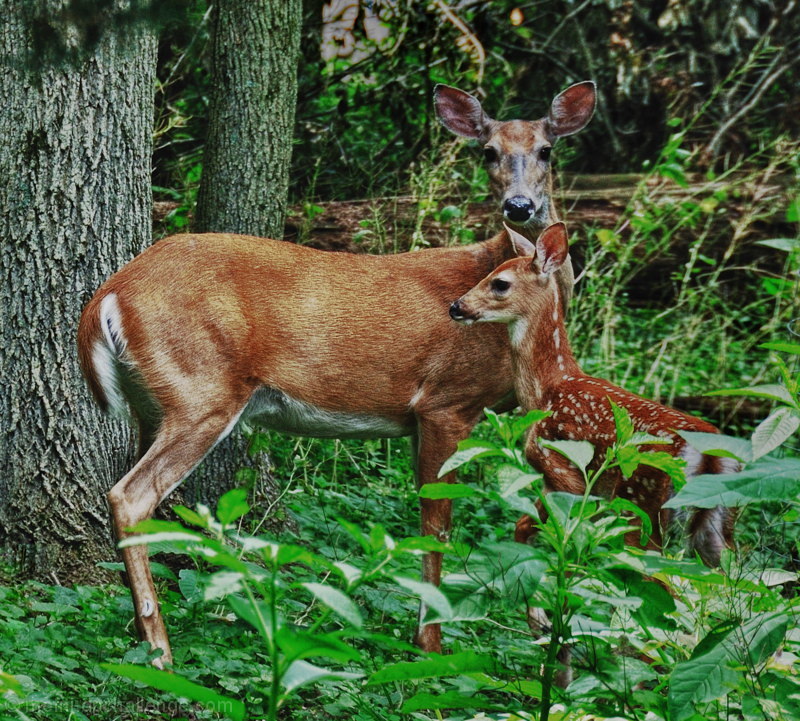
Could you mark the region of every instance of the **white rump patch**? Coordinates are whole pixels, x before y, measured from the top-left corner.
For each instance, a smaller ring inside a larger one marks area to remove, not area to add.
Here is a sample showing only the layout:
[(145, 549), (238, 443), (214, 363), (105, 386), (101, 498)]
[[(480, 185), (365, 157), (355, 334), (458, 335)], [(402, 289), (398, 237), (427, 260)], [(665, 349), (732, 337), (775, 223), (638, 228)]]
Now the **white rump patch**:
[(111, 413), (118, 416), (129, 417), (129, 409), (121, 390), (120, 379), (120, 366), (127, 344), (122, 325), (122, 320), (116, 294), (112, 293), (101, 300), (99, 311), (99, 322), (104, 337), (95, 341), (92, 350), (92, 363), (99, 382), (109, 405)]

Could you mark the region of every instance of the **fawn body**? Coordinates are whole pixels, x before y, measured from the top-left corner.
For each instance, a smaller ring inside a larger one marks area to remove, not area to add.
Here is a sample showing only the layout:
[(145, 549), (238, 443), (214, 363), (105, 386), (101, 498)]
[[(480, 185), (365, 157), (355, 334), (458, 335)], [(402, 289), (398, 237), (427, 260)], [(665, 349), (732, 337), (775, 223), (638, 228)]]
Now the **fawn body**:
[[(588, 469), (597, 471), (617, 436), (609, 399), (629, 412), (635, 430), (673, 441), (668, 445), (642, 446), (646, 450), (662, 450), (686, 460), (686, 479), (700, 474), (728, 472), (737, 468), (733, 460), (697, 453), (676, 431), (719, 432), (714, 426), (702, 420), (625, 391), (607, 381), (584, 374), (572, 354), (566, 333), (559, 291), (553, 276), (567, 259), (568, 241), (563, 222), (548, 227), (535, 244), (507, 227), (520, 257), (506, 261), (451, 306), (451, 318), (465, 324), (476, 322), (508, 323), (517, 398), (522, 408), (548, 410), (553, 414), (531, 427), (526, 440), (526, 460), (544, 476), (545, 490), (584, 494), (584, 475), (561, 454), (543, 447), (538, 440), (584, 440), (592, 443), (596, 452)], [(643, 509), (651, 519), (653, 531), (647, 546), (659, 549), (669, 516), (662, 507), (672, 494), (672, 483), (664, 472), (648, 466), (639, 466), (631, 478), (625, 478), (617, 467), (603, 474), (596, 487), (598, 495), (625, 497)], [(718, 566), (722, 549), (733, 544), (732, 517), (727, 508), (696, 509), (688, 525), (689, 543), (707, 565)], [(517, 524), (515, 539), (524, 542), (533, 533), (531, 519), (524, 516)]]
[[(117, 536), (146, 518), (242, 418), (276, 430), (314, 436), (357, 437), (412, 436), (417, 449), (417, 484), (436, 482), (439, 469), (478, 420), (486, 406), (510, 410), (515, 404), (511, 360), (506, 332), (493, 326), (469, 334), (448, 319), (446, 306), (514, 252), (506, 231), (483, 243), (388, 256), (371, 256), (317, 251), (281, 241), (224, 234), (182, 235), (160, 240), (103, 284), (83, 311), (78, 332), (79, 358), (90, 387), (102, 408), (130, 412), (139, 429), (139, 461), (108, 493)], [(509, 185), (517, 199), (512, 215), (522, 232), (533, 232), (556, 213), (550, 195), (549, 149), (559, 137), (576, 132), (588, 122), (594, 109), (594, 84), (581, 82), (555, 97), (548, 116), (540, 120), (499, 122), (488, 118), (475, 98), (454, 88), (437, 87), (436, 108), (445, 126), (495, 149), (486, 163), (502, 204), (507, 200), (503, 185)], [(164, 652), (157, 665), (171, 662), (169, 641), (158, 604), (145, 546), (129, 546), (122, 551), (141, 638)], [(451, 501), (421, 499), (421, 531), (446, 540), (450, 529)], [(439, 625), (421, 626), (417, 641), (424, 650), (441, 650)], [(428, 553), (423, 560), (423, 580), (439, 584), (442, 554)], [(574, 278), (568, 262), (558, 274), (567, 303)]]

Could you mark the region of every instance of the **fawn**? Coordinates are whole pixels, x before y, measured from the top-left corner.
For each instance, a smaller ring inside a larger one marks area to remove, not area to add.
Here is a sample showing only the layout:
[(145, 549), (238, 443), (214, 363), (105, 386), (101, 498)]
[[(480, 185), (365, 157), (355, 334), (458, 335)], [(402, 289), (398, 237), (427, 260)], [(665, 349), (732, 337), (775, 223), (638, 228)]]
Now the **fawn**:
[[(668, 445), (651, 446), (686, 460), (686, 479), (699, 475), (736, 471), (736, 463), (729, 459), (699, 454), (676, 431), (720, 432), (707, 422), (623, 390), (605, 380), (584, 374), (573, 356), (566, 335), (559, 291), (553, 275), (568, 258), (568, 238), (564, 223), (555, 223), (544, 230), (535, 244), (506, 226), (518, 256), (502, 263), (482, 281), (450, 306), (450, 316), (459, 323), (496, 322), (508, 324), (517, 398), (522, 408), (549, 410), (553, 414), (531, 427), (526, 440), (526, 457), (531, 466), (544, 476), (545, 492), (558, 491), (580, 494), (585, 492), (584, 476), (564, 456), (543, 447), (538, 440), (585, 440), (592, 443), (596, 452), (588, 470), (598, 470), (615, 439), (614, 420), (609, 400), (628, 410), (635, 430), (673, 441)], [(610, 469), (597, 483), (599, 495), (624, 497), (644, 509), (653, 524), (647, 547), (660, 549), (670, 513), (661, 507), (672, 495), (672, 483), (664, 472), (641, 464), (631, 478), (625, 478), (618, 468)], [(727, 508), (695, 509), (688, 525), (690, 549), (697, 552), (705, 564), (718, 567), (723, 547), (733, 547), (733, 516)], [(515, 539), (524, 543), (534, 533), (530, 517), (523, 516), (517, 524)]]

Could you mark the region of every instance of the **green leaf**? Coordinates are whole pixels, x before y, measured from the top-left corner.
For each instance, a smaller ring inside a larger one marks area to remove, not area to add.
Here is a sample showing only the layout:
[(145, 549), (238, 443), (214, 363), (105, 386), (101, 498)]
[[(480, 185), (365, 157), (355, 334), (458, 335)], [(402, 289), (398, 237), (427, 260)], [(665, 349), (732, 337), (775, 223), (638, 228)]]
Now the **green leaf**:
[(186, 507), (181, 505), (177, 505), (172, 508), (174, 513), (187, 523), (203, 528), (207, 528), (209, 519)]
[(429, 693), (419, 693), (406, 700), (401, 707), (401, 713), (408, 713), (421, 710), (454, 709), (479, 709), (483, 711), (504, 711), (505, 707), (497, 706), (492, 703), (488, 697), (478, 694), (468, 696), (460, 691), (450, 691), (434, 695)]
[(712, 508), (718, 505), (729, 507), (743, 506), (753, 502), (795, 500), (800, 493), (800, 460), (792, 458), (777, 459), (765, 456), (752, 465), (737, 473), (720, 475), (701, 475), (692, 479), (671, 499), (664, 504), (664, 508), (678, 508), (685, 507)]
[(452, 617), (453, 613), (451, 606), (447, 598), (437, 587), (432, 584), (400, 576), (393, 576), (393, 580), (400, 586), (419, 596), (421, 601), (429, 608), (434, 610), (440, 619), (436, 620), (448, 620)]
[(249, 512), (250, 507), (247, 501), (247, 490), (242, 488), (235, 488), (224, 494), (219, 500), (217, 508), (217, 517), (222, 524), (227, 525), (237, 520)]
[(497, 473), (497, 479), (501, 497), (506, 498), (517, 493), (521, 489), (529, 487), (542, 478), (542, 474), (534, 474), (528, 473), (514, 466), (507, 464), (499, 466)]
[(427, 659), (414, 662), (400, 662), (386, 666), (373, 674), (368, 679), (367, 684), (371, 685), (399, 681), (416, 680), (482, 672), (486, 671), (491, 672), (495, 667), (496, 663), (494, 657), (487, 655), (480, 655), (470, 651), (444, 656), (431, 653)]
[[(252, 601), (248, 598), (241, 596), (232, 594), (227, 596), (226, 601), (237, 617), (243, 620), (249, 624), (264, 637), (268, 644), (272, 644), (272, 628), (269, 620), (271, 614), (270, 609), (264, 601), (260, 599), (255, 599)], [(279, 620), (277, 626), (282, 622)]]
[(245, 714), (245, 707), (243, 703), (236, 699), (221, 695), (214, 691), (175, 674), (149, 667), (138, 666), (131, 664), (110, 664), (104, 663), (100, 665), (103, 669), (149, 686), (201, 704), (206, 707), (226, 716), (234, 721), (243, 721)]
[(706, 393), (707, 396), (738, 396), (759, 397), (781, 402), (790, 405), (794, 405), (794, 400), (789, 392), (784, 386), (777, 384), (762, 384), (756, 386), (719, 390)]
[(473, 488), (464, 484), (456, 483), (426, 483), (419, 488), (419, 495), (421, 498), (434, 499), (453, 499), (469, 497), (476, 495), (477, 491)]
[(187, 531), (179, 532), (164, 532), (130, 536), (123, 539), (118, 544), (120, 548), (138, 545), (161, 543), (175, 543), (184, 544), (189, 543), (193, 544), (198, 543), (202, 543), (206, 540), (203, 536)]
[(670, 677), (668, 697), (668, 703), (671, 721), (684, 721), (694, 716), (694, 703), (711, 701), (724, 697), (735, 687), (738, 676), (729, 666), (732, 659), (729, 645), (723, 642), (734, 632), (730, 629), (727, 634), (716, 640), (715, 646), (705, 653), (676, 665)]
[(286, 695), (302, 687), (312, 683), (328, 680), (353, 680), (362, 678), (365, 674), (331, 670), (313, 665), (305, 661), (297, 660), (291, 664), (281, 679), (281, 683), (286, 691)]
[(748, 440), (715, 433), (706, 433), (686, 431), (677, 431), (679, 435), (697, 451), (707, 455), (732, 458), (743, 463), (753, 461), (752, 443)]
[(754, 243), (758, 245), (771, 248), (789, 253), (794, 251), (800, 249), (800, 239), (796, 238), (776, 238), (760, 240)]
[(495, 455), (505, 455), (501, 449), (484, 441), (480, 441), (472, 439), (467, 439), (458, 443), (458, 449), (443, 465), (439, 472), (438, 477), (440, 478), (456, 469), (477, 458)]
[(757, 459), (776, 449), (795, 433), (800, 425), (800, 415), (792, 408), (784, 406), (778, 408), (757, 426), (752, 436), (753, 456)]
[(361, 657), (359, 652), (346, 644), (333, 634), (310, 633), (288, 626), (280, 629), (277, 634), (276, 641), (284, 655), (291, 661), (313, 657), (324, 657), (344, 663), (351, 661), (358, 661)]
[(629, 414), (625, 408), (619, 406), (609, 399), (609, 401), (615, 423), (617, 438), (618, 443), (626, 443), (633, 435), (634, 431), (634, 427)]
[(350, 624), (357, 628), (363, 627), (363, 619), (359, 610), (355, 603), (343, 592), (333, 587), (324, 584), (307, 582), (300, 584), (311, 592), (318, 601), (339, 615)]
[(594, 447), (590, 442), (586, 441), (560, 440), (551, 440), (539, 439), (539, 442), (542, 447), (555, 451), (566, 458), (583, 472), (594, 457)]
[(769, 342), (758, 345), (758, 347), (770, 350), (789, 353), (797, 355), (800, 355), (800, 344), (784, 342)]
[(513, 440), (517, 439), (534, 424), (539, 422), (553, 414), (551, 411), (545, 411), (534, 409), (529, 411), (524, 415), (520, 417), (511, 419), (512, 434)]
[(203, 592), (205, 600), (213, 600), (221, 598), (240, 591), (242, 586), (243, 574), (235, 571), (220, 571), (209, 576), (204, 586)]

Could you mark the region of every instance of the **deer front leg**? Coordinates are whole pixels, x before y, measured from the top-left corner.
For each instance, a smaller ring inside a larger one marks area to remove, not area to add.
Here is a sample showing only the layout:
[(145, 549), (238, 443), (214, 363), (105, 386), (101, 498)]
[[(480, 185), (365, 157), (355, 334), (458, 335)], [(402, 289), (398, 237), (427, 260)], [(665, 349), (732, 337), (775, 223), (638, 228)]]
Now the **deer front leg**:
[[(428, 483), (445, 482), (450, 483), (455, 480), (455, 473), (450, 473), (440, 479), (438, 473), (445, 461), (456, 451), (458, 442), (468, 437), (477, 419), (460, 420), (449, 417), (430, 418), (418, 418), (417, 447), (417, 489)], [(431, 535), (443, 542), (449, 541), (451, 527), (452, 503), (449, 499), (432, 499), (420, 498), (422, 535)], [(421, 602), (416, 643), (424, 651), (441, 653), (441, 628), (439, 624), (422, 624), (427, 607)], [(422, 580), (437, 586), (441, 580), (442, 556), (441, 552), (430, 552), (423, 557), (422, 568)]]

